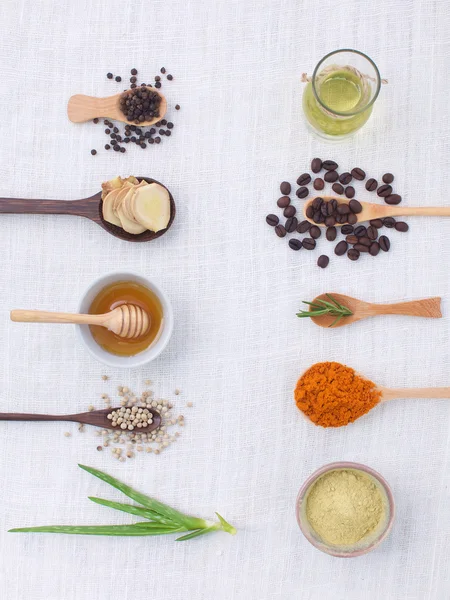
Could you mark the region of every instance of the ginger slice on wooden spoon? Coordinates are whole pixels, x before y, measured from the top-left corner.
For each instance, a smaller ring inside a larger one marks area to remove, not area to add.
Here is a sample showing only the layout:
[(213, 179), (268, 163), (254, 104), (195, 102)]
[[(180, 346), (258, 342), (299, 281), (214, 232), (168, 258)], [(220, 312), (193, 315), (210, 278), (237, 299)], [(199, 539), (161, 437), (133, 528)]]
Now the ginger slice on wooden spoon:
[(156, 183), (152, 183), (146, 186), (139, 187), (131, 197), (131, 210), (136, 221), (150, 231), (157, 232), (166, 228), (170, 219), (170, 199), (168, 191), (162, 186)]

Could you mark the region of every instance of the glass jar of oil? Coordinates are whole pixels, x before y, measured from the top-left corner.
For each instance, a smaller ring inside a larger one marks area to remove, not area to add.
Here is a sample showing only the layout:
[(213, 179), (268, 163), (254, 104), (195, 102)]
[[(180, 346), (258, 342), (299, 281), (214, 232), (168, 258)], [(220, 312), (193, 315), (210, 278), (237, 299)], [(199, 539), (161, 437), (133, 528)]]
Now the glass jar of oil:
[(162, 332), (164, 319), (163, 308), (159, 299), (153, 291), (136, 281), (116, 281), (104, 287), (96, 296), (89, 307), (89, 314), (104, 314), (123, 304), (133, 304), (139, 306), (148, 313), (150, 326), (146, 334), (135, 339), (122, 338), (103, 326), (89, 326), (94, 340), (105, 350), (110, 353), (121, 356), (133, 356), (147, 349), (158, 340)]
[(364, 54), (355, 50), (337, 50), (324, 57), (315, 68), (311, 81), (306, 86), (303, 96), (303, 110), (308, 123), (317, 134), (328, 139), (339, 139), (344, 138), (356, 132), (366, 123), (372, 112), (374, 103), (378, 95), (381, 84), (380, 74), (374, 62)]

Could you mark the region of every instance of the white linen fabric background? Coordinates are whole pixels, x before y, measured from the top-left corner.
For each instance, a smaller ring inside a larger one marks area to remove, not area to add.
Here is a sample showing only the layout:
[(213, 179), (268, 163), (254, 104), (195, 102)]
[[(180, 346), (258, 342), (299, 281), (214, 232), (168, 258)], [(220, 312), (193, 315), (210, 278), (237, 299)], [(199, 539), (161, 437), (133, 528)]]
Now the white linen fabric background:
[[(444, 0), (321, 0), (218, 0), (214, 2), (169, 0), (5, 0), (1, 3), (0, 160), (1, 197), (75, 199), (95, 194), (103, 181), (118, 174), (149, 175), (169, 186), (177, 203), (177, 217), (169, 233), (151, 244), (130, 244), (111, 237), (87, 219), (61, 216), (1, 216), (0, 262), (0, 411), (79, 412), (122, 383), (140, 392), (149, 377), (158, 396), (174, 399), (187, 421), (181, 439), (159, 456), (141, 455), (121, 464), (106, 451), (99, 453), (93, 429), (79, 435), (75, 425), (2, 423), (0, 473), (0, 598), (7, 600), (66, 600), (151, 598), (177, 600), (447, 600), (450, 596), (448, 560), (450, 548), (449, 476), (450, 402), (443, 400), (403, 400), (381, 406), (348, 428), (326, 430), (309, 425), (297, 411), (291, 394), (300, 373), (316, 361), (337, 360), (352, 366), (378, 383), (391, 386), (450, 386), (449, 297), (450, 219), (409, 218), (410, 233), (392, 233), (392, 252), (353, 263), (333, 255), (332, 246), (321, 239), (320, 252), (292, 252), (265, 223), (265, 214), (276, 211), (280, 180), (295, 182), (314, 156), (337, 160), (342, 170), (359, 166), (378, 179), (388, 170), (395, 174), (395, 188), (409, 205), (448, 205), (450, 125), (449, 101), (450, 5)], [(94, 361), (77, 342), (72, 327), (10, 324), (9, 308), (75, 310), (81, 293), (98, 275), (124, 268), (158, 279), (173, 301), (177, 325), (167, 351), (145, 369), (115, 372)], [(293, 509), (300, 484), (314, 469), (334, 460), (358, 460), (380, 471), (392, 485), (398, 513), (391, 536), (372, 554), (353, 560), (333, 559), (310, 546), (298, 530)], [(323, 54), (340, 47), (358, 48), (373, 58), (389, 83), (381, 91), (372, 119), (354, 139), (336, 145), (315, 139), (302, 121), (300, 73), (311, 72)], [(89, 503), (88, 494), (117, 499), (121, 495), (80, 470), (78, 462), (98, 467), (184, 511), (208, 517), (217, 510), (239, 529), (236, 538), (220, 533), (178, 545), (172, 538), (118, 538), (7, 534), (9, 528), (28, 525), (129, 523), (133, 518)], [(175, 126), (171, 139), (144, 151), (133, 146), (125, 155), (105, 151), (104, 125), (69, 123), (66, 102), (73, 93), (108, 95), (126, 87), (106, 80), (108, 70), (127, 81), (130, 68), (137, 67), (140, 81), (149, 81), (163, 65), (176, 79), (163, 85)], [(301, 302), (325, 291), (338, 291), (373, 301), (390, 301), (442, 295), (444, 320), (385, 317), (329, 332), (295, 317)], [(316, 260), (322, 252), (332, 256), (328, 270), (317, 269)]]

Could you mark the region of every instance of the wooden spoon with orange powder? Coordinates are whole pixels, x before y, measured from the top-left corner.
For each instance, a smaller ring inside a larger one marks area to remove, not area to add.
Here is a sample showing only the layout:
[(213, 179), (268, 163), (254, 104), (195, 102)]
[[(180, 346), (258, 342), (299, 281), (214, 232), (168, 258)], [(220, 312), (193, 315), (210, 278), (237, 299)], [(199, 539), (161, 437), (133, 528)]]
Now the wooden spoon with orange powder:
[(315, 424), (324, 427), (338, 427), (347, 425), (368, 412), (380, 402), (401, 398), (450, 398), (450, 387), (434, 388), (411, 388), (395, 389), (378, 386), (373, 382), (357, 374), (354, 369), (336, 362), (315, 363), (299, 378), (294, 393), (295, 401), (298, 408)]

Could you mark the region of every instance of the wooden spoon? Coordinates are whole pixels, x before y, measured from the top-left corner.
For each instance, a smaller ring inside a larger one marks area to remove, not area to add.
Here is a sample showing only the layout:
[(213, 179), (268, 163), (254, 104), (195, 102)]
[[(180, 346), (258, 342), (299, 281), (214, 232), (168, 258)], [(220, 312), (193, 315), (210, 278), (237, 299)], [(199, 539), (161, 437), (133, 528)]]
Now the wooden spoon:
[[(67, 113), (70, 121), (77, 123), (85, 122), (99, 117), (120, 121), (132, 125), (136, 123), (133, 121), (128, 121), (120, 108), (119, 101), (123, 92), (111, 96), (100, 98), (78, 94), (70, 97), (67, 108)], [(150, 126), (164, 118), (167, 108), (167, 102), (164, 96), (156, 89), (152, 87), (146, 86), (148, 90), (156, 93), (160, 96), (161, 100), (159, 112), (159, 116), (152, 119), (153, 120), (140, 122), (138, 126)]]
[[(332, 293), (319, 295), (313, 301), (314, 304), (317, 300), (324, 300), (328, 302), (332, 302), (329, 295), (340, 304), (348, 308), (353, 314), (349, 316), (341, 318), (332, 328), (341, 327), (366, 318), (378, 315), (404, 315), (429, 318), (442, 318), (441, 308), (441, 297), (436, 297), (412, 301), (384, 304), (369, 303), (349, 296), (332, 292)], [(315, 324), (328, 329), (337, 318), (327, 314), (322, 316), (310, 317)]]
[(134, 339), (143, 335), (147, 332), (150, 326), (150, 319), (148, 314), (139, 306), (131, 304), (124, 304), (119, 306), (107, 313), (98, 315), (62, 313), (54, 312), (22, 310), (12, 310), (10, 314), (11, 320), (17, 322), (25, 322), (79, 324), (95, 325), (104, 327), (121, 337), (129, 339)]
[[(33, 199), (0, 198), (0, 214), (57, 214), (81, 216), (90, 219), (112, 235), (123, 240), (134, 242), (145, 242), (153, 240), (166, 233), (171, 226), (175, 217), (176, 212), (176, 208), (174, 200), (169, 190), (166, 187), (170, 198), (170, 219), (166, 228), (157, 232), (146, 231), (138, 235), (134, 235), (127, 232), (123, 229), (112, 224), (104, 220), (102, 210), (102, 204), (101, 191), (87, 198), (73, 201), (55, 200)], [(142, 177), (138, 177), (139, 181), (144, 180), (148, 183), (156, 183), (163, 185), (152, 178)]]
[[(450, 216), (450, 207), (421, 207), (391, 206), (359, 201), (363, 208), (362, 212), (357, 214), (358, 222), (363, 222), (375, 219), (381, 219), (389, 216), (393, 217), (398, 216)], [(314, 197), (305, 202), (303, 208), (304, 218), (314, 225), (325, 227), (325, 223), (316, 223), (306, 215), (306, 211), (314, 199)], [(323, 200), (328, 201), (333, 199), (337, 200), (339, 204), (348, 203), (350, 200), (346, 198), (336, 198), (332, 196), (320, 196)], [(335, 226), (339, 227), (342, 225), (336, 222)]]
[[(103, 428), (111, 429), (124, 434), (126, 431), (117, 426), (113, 427), (111, 421), (106, 416), (112, 412), (120, 410), (120, 408), (108, 408), (94, 411), (75, 414), (63, 415), (31, 414), (23, 413), (0, 413), (0, 420), (9, 421), (69, 421), (76, 422)], [(158, 428), (161, 424), (161, 416), (155, 409), (147, 409), (153, 414), (153, 421), (148, 427), (135, 428), (133, 431), (141, 433), (148, 433)]]

